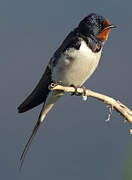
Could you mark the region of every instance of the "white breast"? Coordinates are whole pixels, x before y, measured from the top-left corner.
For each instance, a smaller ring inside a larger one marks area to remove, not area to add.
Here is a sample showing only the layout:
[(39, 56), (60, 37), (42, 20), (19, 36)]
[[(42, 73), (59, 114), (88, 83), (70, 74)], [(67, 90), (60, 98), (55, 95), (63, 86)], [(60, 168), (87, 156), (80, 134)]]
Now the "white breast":
[(72, 84), (76, 86), (81, 86), (92, 74), (95, 70), (99, 62), (101, 54), (101, 50), (97, 53), (92, 52), (91, 50), (83, 40), (81, 43), (80, 49), (78, 50), (74, 50), (76, 49), (72, 48), (66, 51), (65, 54), (62, 55), (58, 61), (57, 65), (53, 69), (52, 78), (54, 82), (62, 81), (62, 84), (67, 86)]

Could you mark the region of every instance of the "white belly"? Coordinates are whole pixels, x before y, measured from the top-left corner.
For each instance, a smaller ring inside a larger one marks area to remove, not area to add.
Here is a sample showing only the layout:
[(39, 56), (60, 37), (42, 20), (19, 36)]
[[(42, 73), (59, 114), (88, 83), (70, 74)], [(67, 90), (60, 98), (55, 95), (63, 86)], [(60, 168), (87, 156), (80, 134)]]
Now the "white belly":
[(56, 66), (57, 67), (54, 67), (52, 75), (52, 78), (54, 82), (62, 81), (62, 84), (67, 86), (71, 85), (80, 86), (92, 75), (96, 68), (99, 62), (101, 54), (101, 51), (97, 53), (93, 53), (87, 46), (84, 40), (83, 42), (82, 40), (81, 45), (79, 50), (76, 50), (72, 48), (68, 50), (65, 54), (61, 56)]

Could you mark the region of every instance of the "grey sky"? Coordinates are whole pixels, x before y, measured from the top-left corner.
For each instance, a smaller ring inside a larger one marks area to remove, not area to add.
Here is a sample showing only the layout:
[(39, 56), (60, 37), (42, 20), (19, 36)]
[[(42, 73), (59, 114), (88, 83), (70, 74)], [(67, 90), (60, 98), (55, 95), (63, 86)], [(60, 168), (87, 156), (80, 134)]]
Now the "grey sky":
[(128, 149), (132, 137), (128, 134), (130, 126), (128, 123), (124, 123), (124, 119), (114, 111), (110, 122), (105, 122), (108, 112), (106, 105), (92, 98), (88, 98), (88, 102), (83, 102), (80, 97), (71, 97), (67, 95), (61, 99), (47, 117), (45, 122), (38, 133), (32, 145), (24, 164), (23, 170), (19, 174), (18, 167), (20, 155), (35, 123), (41, 108), (41, 106), (23, 114), (17, 114), (17, 107), (32, 90), (40, 78), (51, 56), (69, 32), (76, 26), (83, 17), (92, 12), (98, 13), (108, 18), (112, 24), (116, 24), (118, 28), (111, 31), (108, 41), (105, 45), (99, 67), (91, 78), (86, 82), (86, 87), (116, 98), (120, 100), (130, 107), (132, 104), (132, 95), (131, 91), (132, 87), (132, 62), (131, 51), (132, 11), (131, 13), (132, 2), (115, 0), (108, 1), (104, 0), (87, 1), (83, 0), (77, 1), (69, 1), (59, 0), (55, 1), (15, 0), (0, 0), (0, 73), (1, 91), (0, 96), (1, 110), (0, 117), (1, 121), (0, 130), (0, 138), (1, 142), (0, 155), (0, 175), (1, 179), (23, 179), (25, 180), (30, 179), (34, 180), (38, 179), (71, 180), (89, 179), (114, 180), (120, 180), (123, 176)]

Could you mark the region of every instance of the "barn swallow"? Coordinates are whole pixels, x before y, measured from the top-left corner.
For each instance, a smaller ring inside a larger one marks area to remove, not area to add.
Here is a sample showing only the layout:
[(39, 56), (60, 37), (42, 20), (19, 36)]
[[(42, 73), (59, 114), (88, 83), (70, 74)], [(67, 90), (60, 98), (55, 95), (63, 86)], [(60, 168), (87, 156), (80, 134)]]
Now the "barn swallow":
[(98, 66), (101, 55), (102, 49), (104, 44), (108, 38), (109, 33), (111, 29), (117, 26), (110, 24), (109, 20), (100, 15), (93, 13), (91, 13), (82, 20), (79, 24), (74, 30), (70, 32), (61, 45), (52, 56), (46, 69), (38, 84), (32, 92), (18, 108), (18, 112), (21, 113), (25, 112), (43, 103), (43, 106), (39, 116), (38, 120), (26, 145), (20, 159), (21, 163), (21, 168), (24, 161), (27, 152), (32, 141), (40, 126), (44, 120), (47, 114), (58, 100), (65, 94), (61, 91), (52, 91), (48, 88), (51, 83), (56, 83), (61, 81), (61, 85), (66, 86), (70, 86), (72, 85), (76, 87), (81, 87), (84, 83), (93, 73)]

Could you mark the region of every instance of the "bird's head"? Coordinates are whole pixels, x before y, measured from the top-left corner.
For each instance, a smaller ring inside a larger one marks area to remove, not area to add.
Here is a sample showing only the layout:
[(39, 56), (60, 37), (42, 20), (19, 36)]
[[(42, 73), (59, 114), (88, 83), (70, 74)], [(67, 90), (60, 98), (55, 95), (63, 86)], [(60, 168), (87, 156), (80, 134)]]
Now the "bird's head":
[(108, 38), (109, 33), (111, 29), (117, 27), (114, 25), (110, 24), (110, 22), (102, 16), (98, 15), (94, 13), (93, 13), (89, 15), (83, 19), (80, 23), (78, 27), (80, 32), (85, 36), (91, 37), (91, 36), (97, 39), (98, 39), (103, 42), (107, 40)]

